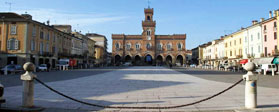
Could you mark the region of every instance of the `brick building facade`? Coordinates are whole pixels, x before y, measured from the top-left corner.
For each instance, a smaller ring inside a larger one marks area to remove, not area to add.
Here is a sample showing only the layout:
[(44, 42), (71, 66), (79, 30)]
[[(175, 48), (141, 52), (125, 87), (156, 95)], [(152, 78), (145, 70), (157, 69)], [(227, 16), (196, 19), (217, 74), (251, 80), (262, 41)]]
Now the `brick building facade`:
[(120, 63), (131, 62), (135, 65), (139, 65), (172, 64), (176, 64), (181, 65), (185, 64), (186, 60), (186, 49), (185, 44), (186, 38), (186, 34), (161, 35), (155, 35), (156, 21), (153, 20), (153, 8), (148, 8), (144, 9), (145, 16), (145, 20), (143, 22), (142, 20), (142, 25), (143, 31), (141, 35), (134, 35), (116, 34), (112, 34), (112, 41), (113, 39), (112, 48), (112, 56), (114, 64), (119, 65)]

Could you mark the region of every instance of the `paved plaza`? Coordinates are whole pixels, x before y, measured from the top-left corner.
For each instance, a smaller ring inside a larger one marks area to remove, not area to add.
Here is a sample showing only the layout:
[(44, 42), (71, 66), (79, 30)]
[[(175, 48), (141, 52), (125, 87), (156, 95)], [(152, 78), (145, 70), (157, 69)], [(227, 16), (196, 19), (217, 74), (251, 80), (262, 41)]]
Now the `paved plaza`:
[[(219, 92), (230, 86), (242, 78), (243, 73), (235, 73), (209, 70), (191, 69), (182, 68), (172, 69), (161, 67), (150, 66), (146, 67), (139, 67), (114, 68), (100, 69), (87, 69), (79, 70), (59, 71), (36, 73), (40, 79), (55, 89), (61, 92), (78, 99), (84, 101), (101, 105), (120, 106), (171, 106), (191, 103), (210, 96)], [(244, 81), (242, 83), (223, 94), (207, 101), (191, 106), (173, 109), (163, 110), (132, 110), (135, 111), (194, 111), (217, 110), (230, 110), (245, 111), (244, 106)], [(92, 111), (96, 110), (103, 111), (132, 111), (128, 109), (106, 109), (89, 106), (72, 101), (52, 92), (40, 84), (36, 83), (35, 86), (35, 106), (48, 108), (44, 111), (53, 111), (57, 109), (73, 109), (77, 111)], [(270, 110), (279, 109), (279, 77), (278, 76), (260, 76), (258, 91), (258, 100), (259, 110)], [(6, 107), (21, 107), (22, 91), (21, 81), (19, 79), (19, 75), (10, 75), (8, 76), (1, 76), (1, 81), (6, 87), (4, 97), (8, 102), (2, 106)]]

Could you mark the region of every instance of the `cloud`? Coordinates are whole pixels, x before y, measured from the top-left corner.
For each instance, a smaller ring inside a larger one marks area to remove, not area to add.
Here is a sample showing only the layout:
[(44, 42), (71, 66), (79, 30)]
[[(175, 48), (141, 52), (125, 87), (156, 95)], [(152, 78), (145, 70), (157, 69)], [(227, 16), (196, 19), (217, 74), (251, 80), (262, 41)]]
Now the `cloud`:
[(97, 13), (93, 12), (87, 13), (80, 13), (61, 11), (56, 10), (52, 9), (31, 9), (27, 10), (14, 10), (14, 12), (21, 14), (26, 13), (31, 14), (34, 20), (42, 22), (47, 22), (45, 21), (50, 20), (50, 23), (53, 24), (69, 24), (75, 27), (76, 26), (80, 27), (93, 26), (97, 24), (101, 24), (105, 23), (107, 24), (110, 22), (121, 22), (126, 19), (130, 17), (126, 16), (120, 16), (113, 14)]

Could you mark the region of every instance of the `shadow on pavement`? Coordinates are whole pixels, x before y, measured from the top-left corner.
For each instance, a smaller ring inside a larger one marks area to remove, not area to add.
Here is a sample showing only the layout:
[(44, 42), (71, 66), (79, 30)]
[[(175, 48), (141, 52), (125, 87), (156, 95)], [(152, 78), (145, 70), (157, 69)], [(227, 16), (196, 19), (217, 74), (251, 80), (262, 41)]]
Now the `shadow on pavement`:
[[(90, 70), (108, 69), (124, 69), (128, 67), (104, 67), (106, 68), (102, 68), (86, 69), (77, 69), (65, 71), (60, 71), (42, 72), (37, 72), (33, 73), (36, 74), (38, 78), (39, 78), (45, 81), (46, 82), (53, 82), (58, 81), (69, 80), (84, 77), (95, 75), (102, 74), (106, 72), (110, 72), (113, 70), (108, 70), (92, 71)], [(5, 86), (5, 87), (9, 87), (22, 85), (22, 81), (20, 79), (20, 75), (22, 74), (11, 74), (7, 75), (0, 75), (0, 80), (1, 84)]]
[(279, 107), (279, 104), (272, 104), (268, 105), (259, 105), (258, 108), (266, 108)]

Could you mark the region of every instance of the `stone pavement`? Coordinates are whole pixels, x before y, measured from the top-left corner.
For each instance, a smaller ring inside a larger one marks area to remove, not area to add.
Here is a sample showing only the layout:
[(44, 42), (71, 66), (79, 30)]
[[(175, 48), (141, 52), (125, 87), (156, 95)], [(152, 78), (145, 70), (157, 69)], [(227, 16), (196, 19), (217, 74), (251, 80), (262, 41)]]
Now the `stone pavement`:
[[(200, 78), (190, 74), (186, 74), (176, 70), (169, 69), (162, 67), (131, 67), (124, 69), (119, 69), (112, 71), (102, 73), (98, 75), (89, 75), (85, 77), (75, 78), (67, 80), (63, 80), (54, 82), (48, 82), (47, 84), (59, 91), (75, 98), (85, 101), (102, 105), (119, 106), (168, 106), (179, 105), (194, 102), (212, 95), (232, 85), (231, 83), (219, 82)], [(244, 85), (239, 85), (225, 93), (210, 100), (192, 106), (166, 110), (144, 110), (144, 111), (201, 111), (211, 110), (214, 111), (218, 110), (237, 111), (246, 111), (244, 108)], [(35, 84), (35, 105), (38, 106), (48, 108), (46, 111), (50, 111), (52, 109), (73, 109), (79, 111), (86, 111), (90, 110), (95, 111), (132, 111), (128, 109), (106, 109), (89, 106), (74, 102), (56, 94), (39, 84)], [(259, 111), (268, 109), (275, 110), (279, 109), (279, 89), (275, 88), (259, 87), (258, 90), (258, 99)], [(4, 97), (7, 99), (7, 103), (2, 106), (7, 107), (17, 107), (21, 105), (21, 100), (22, 86), (13, 86), (5, 88), (5, 93)], [(94, 71), (94, 70), (80, 70), (80, 75), (83, 72)], [(242, 76), (238, 75), (239, 77), (235, 82), (242, 78)], [(142, 111), (138, 109), (134, 109), (133, 111)]]

